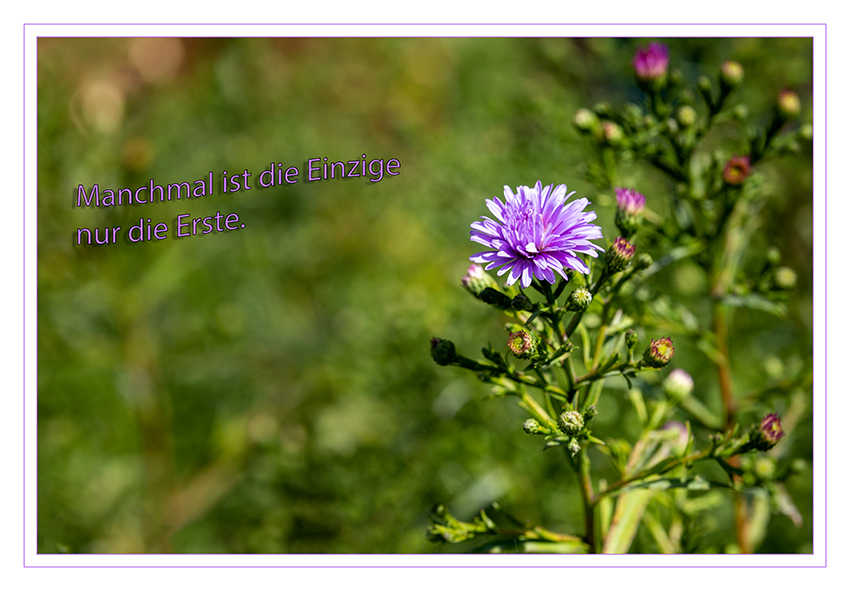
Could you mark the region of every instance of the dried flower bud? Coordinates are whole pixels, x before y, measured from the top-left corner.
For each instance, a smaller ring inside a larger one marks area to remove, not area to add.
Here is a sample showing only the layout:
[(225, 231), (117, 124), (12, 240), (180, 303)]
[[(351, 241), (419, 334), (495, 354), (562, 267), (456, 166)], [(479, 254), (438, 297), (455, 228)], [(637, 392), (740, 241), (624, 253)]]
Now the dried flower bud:
[(568, 311), (582, 311), (587, 309), (591, 304), (593, 297), (590, 291), (583, 287), (579, 287), (571, 292), (568, 298), (566, 306)]
[(560, 429), (565, 435), (572, 436), (578, 435), (583, 429), (585, 424), (584, 419), (580, 413), (576, 411), (565, 411), (558, 417), (558, 425)]
[(494, 279), (478, 264), (471, 264), (466, 273), (461, 280), (461, 284), (469, 293), (478, 298), (484, 289), (488, 288), (498, 289), (498, 285)]
[(673, 357), (675, 353), (672, 341), (668, 336), (664, 338), (653, 340), (644, 352), (643, 361), (644, 365), (655, 368), (661, 368), (667, 365)]
[(742, 84), (744, 76), (744, 69), (738, 62), (732, 61), (726, 61), (721, 65), (720, 78), (721, 84), (725, 86), (728, 89), (734, 88)]
[(511, 309), (512, 305), (512, 298), (498, 290), (494, 288), (488, 287), (479, 293), (479, 299), (488, 304), (503, 310)]
[(616, 215), (615, 222), (617, 226), (625, 237), (630, 237), (638, 230), (643, 219), (643, 212), (646, 200), (644, 196), (633, 189), (629, 188), (615, 188), (618, 210)]
[(723, 177), (726, 182), (731, 185), (740, 185), (750, 176), (751, 172), (750, 160), (748, 156), (740, 156), (734, 155), (726, 164), (723, 171)]
[(455, 346), (451, 341), (435, 337), (431, 339), (431, 354), (432, 358), (437, 364), (442, 366), (449, 365), (457, 360), (457, 355)]
[(525, 421), (523, 425), (523, 429), (526, 433), (531, 434), (535, 434), (540, 432), (540, 425), (534, 418), (530, 418)]
[(523, 294), (519, 294), (513, 298), (512, 303), (512, 307), (517, 310), (526, 311), (530, 311), (534, 309), (533, 305), (529, 298)]
[(598, 117), (590, 110), (583, 108), (577, 111), (573, 119), (573, 122), (577, 129), (586, 133), (593, 131), (599, 124)]
[(780, 92), (777, 103), (777, 114), (782, 121), (787, 121), (795, 118), (800, 114), (801, 108), (801, 103), (799, 97), (795, 92), (786, 89)]
[(693, 379), (688, 373), (681, 369), (674, 369), (665, 379), (662, 384), (663, 391), (669, 398), (672, 402), (677, 403), (692, 394), (694, 387), (694, 383)]
[(530, 359), (537, 355), (537, 338), (532, 334), (524, 330), (514, 332), (510, 332), (507, 346), (516, 357), (520, 359)]
[(774, 413), (765, 416), (758, 425), (753, 425), (750, 431), (750, 440), (749, 445), (753, 448), (762, 451), (767, 451), (775, 446), (785, 434), (782, 430), (781, 422), (779, 416)]
[(635, 253), (635, 246), (630, 243), (623, 237), (618, 237), (606, 253), (605, 258), (606, 264), (609, 270), (613, 272), (617, 272), (626, 268), (629, 264)]

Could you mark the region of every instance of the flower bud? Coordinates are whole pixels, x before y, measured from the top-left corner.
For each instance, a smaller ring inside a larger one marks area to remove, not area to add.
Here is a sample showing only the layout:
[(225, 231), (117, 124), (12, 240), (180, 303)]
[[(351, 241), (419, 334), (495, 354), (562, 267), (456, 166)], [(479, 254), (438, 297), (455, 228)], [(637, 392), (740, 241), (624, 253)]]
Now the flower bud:
[(540, 432), (540, 425), (534, 418), (530, 418), (525, 421), (523, 425), (523, 429), (526, 433), (531, 434), (535, 434)]
[(662, 388), (664, 392), (672, 402), (677, 403), (681, 401), (692, 394), (694, 387), (694, 383), (693, 379), (688, 373), (681, 369), (674, 369), (665, 379), (662, 384)]
[(636, 331), (632, 329), (628, 329), (625, 334), (625, 343), (628, 349), (630, 350), (634, 348), (638, 341), (638, 336)]
[(566, 306), (567, 310), (576, 312), (586, 310), (591, 304), (593, 297), (590, 291), (584, 287), (579, 287), (571, 292), (568, 298)]
[(484, 289), (489, 288), (497, 289), (498, 285), (494, 279), (478, 264), (472, 264), (468, 269), (466, 274), (462, 277), (461, 282), (462, 286), (471, 294), (478, 299), (480, 294)]
[(741, 85), (744, 77), (744, 69), (738, 62), (732, 61), (726, 61), (721, 65), (720, 76), (721, 84), (728, 89), (731, 89)]
[(479, 299), (488, 304), (503, 310), (511, 309), (512, 305), (512, 298), (498, 290), (492, 287), (488, 287), (479, 293)]
[(593, 131), (599, 124), (598, 116), (591, 111), (585, 108), (582, 108), (577, 111), (573, 119), (573, 123), (579, 131), (587, 133)]
[(788, 291), (793, 290), (796, 285), (797, 277), (793, 269), (786, 267), (781, 267), (775, 270), (773, 281), (773, 285), (777, 290)]
[(631, 244), (623, 237), (618, 237), (613, 244), (608, 250), (605, 255), (605, 261), (609, 270), (613, 272), (617, 272), (626, 268), (629, 264), (635, 253), (635, 246)]
[(800, 127), (799, 132), (801, 138), (807, 140), (811, 140), (813, 137), (813, 128), (811, 124), (805, 124)]
[(771, 265), (778, 265), (781, 260), (781, 254), (779, 248), (772, 246), (767, 249), (766, 254), (766, 258), (767, 262)]
[(603, 121), (600, 127), (602, 139), (605, 143), (611, 146), (616, 146), (620, 144), (624, 137), (623, 132), (619, 125), (611, 121)]
[(800, 113), (801, 109), (801, 105), (799, 97), (795, 92), (786, 89), (780, 92), (777, 103), (777, 114), (782, 121), (788, 121), (797, 117)]
[(565, 435), (572, 436), (578, 435), (583, 429), (585, 424), (584, 419), (580, 413), (576, 411), (565, 411), (558, 417), (558, 425), (560, 429)]
[(573, 458), (581, 449), (581, 448), (577, 441), (574, 439), (567, 444), (567, 450), (570, 454)]
[(726, 164), (723, 171), (723, 177), (727, 184), (734, 185), (740, 185), (751, 175), (751, 169), (749, 156), (740, 156), (734, 155)]
[(625, 237), (633, 235), (639, 228), (643, 218), (643, 212), (645, 205), (645, 197), (633, 189), (629, 188), (615, 188), (618, 210), (616, 215), (615, 222), (617, 226)]
[(682, 423), (678, 421), (671, 421), (664, 425), (663, 430), (669, 439), (667, 439), (667, 444), (674, 456), (682, 456), (686, 451), (689, 439), (687, 427)]
[(633, 263), (637, 270), (643, 270), (649, 268), (653, 262), (653, 258), (648, 253), (642, 253), (636, 256)]
[(704, 76), (700, 76), (697, 80), (696, 84), (698, 89), (699, 90), (704, 93), (711, 92), (711, 83), (708, 77)]
[(520, 359), (530, 359), (536, 356), (537, 352), (537, 340), (536, 336), (524, 330), (509, 333), (509, 338), (507, 342), (507, 346), (516, 357)]
[(660, 79), (666, 74), (669, 61), (668, 49), (665, 45), (658, 43), (651, 43), (645, 48), (638, 48), (633, 59), (633, 64), (636, 76), (639, 80), (646, 81), (652, 81)]
[(739, 104), (734, 107), (731, 112), (733, 117), (738, 120), (741, 121), (745, 119), (749, 116), (749, 110), (747, 106), (743, 104)]
[(758, 478), (762, 481), (768, 481), (772, 479), (776, 472), (776, 463), (769, 457), (764, 456), (756, 458), (753, 464), (753, 471)]
[(530, 311), (534, 309), (534, 306), (528, 297), (523, 294), (519, 294), (513, 298), (512, 303), (512, 307), (517, 310), (526, 311)]
[(691, 127), (697, 121), (697, 112), (691, 105), (684, 105), (678, 109), (676, 117), (680, 125), (685, 128)]
[(758, 425), (753, 425), (750, 431), (750, 439), (749, 446), (761, 451), (767, 451), (775, 446), (785, 434), (782, 430), (780, 418), (774, 412), (764, 417)]
[(598, 415), (598, 408), (592, 404), (585, 410), (584, 418), (586, 424)]
[(643, 361), (644, 365), (657, 369), (666, 366), (673, 357), (675, 353), (672, 341), (668, 336), (657, 340), (652, 340), (650, 344), (644, 352)]
[(442, 366), (449, 365), (457, 360), (457, 355), (455, 346), (451, 341), (435, 337), (431, 339), (431, 354), (432, 358), (437, 364)]

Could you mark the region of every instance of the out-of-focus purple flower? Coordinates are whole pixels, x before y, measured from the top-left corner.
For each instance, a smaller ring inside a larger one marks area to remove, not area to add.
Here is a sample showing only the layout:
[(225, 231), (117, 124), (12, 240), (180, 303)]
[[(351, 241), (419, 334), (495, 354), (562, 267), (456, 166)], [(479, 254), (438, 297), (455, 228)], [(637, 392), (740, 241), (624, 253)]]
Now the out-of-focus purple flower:
[(642, 213), (645, 205), (646, 200), (644, 196), (633, 189), (629, 188), (615, 188), (618, 209), (629, 215), (636, 215)]
[(633, 189), (629, 188), (615, 188), (618, 209), (615, 220), (615, 223), (622, 233), (627, 238), (634, 234), (640, 227), (643, 217), (643, 212), (646, 200), (644, 196)]
[(662, 383), (663, 390), (674, 402), (678, 402), (691, 395), (694, 389), (694, 380), (686, 371), (677, 368), (672, 371)]
[(668, 49), (664, 44), (658, 43), (651, 43), (645, 48), (638, 48), (633, 59), (633, 65), (638, 79), (643, 80), (650, 81), (658, 79), (666, 74), (669, 60), (668, 53)]
[(527, 289), (533, 278), (555, 284), (555, 272), (567, 279), (565, 268), (585, 274), (590, 270), (578, 255), (584, 254), (596, 257), (598, 251), (605, 250), (590, 241), (602, 238), (601, 228), (591, 223), (597, 217), (595, 212), (584, 210), (590, 202), (584, 198), (565, 203), (575, 192), (568, 194), (566, 185), (543, 187), (539, 180), (534, 188), (519, 186), (515, 195), (508, 186), (504, 187), (504, 203), (496, 197), (485, 202), (496, 220), (482, 216), (482, 220), (471, 224), (470, 239), (490, 249), (469, 257), (472, 262), (487, 264), (486, 269), (501, 267), (497, 275), (508, 274), (507, 284), (511, 285), (520, 280), (522, 287)]
[(684, 423), (677, 421), (670, 421), (664, 425), (662, 430), (667, 432), (669, 438), (667, 444), (674, 455), (679, 456), (683, 455), (687, 448), (689, 438), (688, 429)]
[(751, 173), (750, 156), (740, 156), (734, 155), (726, 164), (723, 171), (723, 177), (726, 182), (731, 185), (741, 185)]

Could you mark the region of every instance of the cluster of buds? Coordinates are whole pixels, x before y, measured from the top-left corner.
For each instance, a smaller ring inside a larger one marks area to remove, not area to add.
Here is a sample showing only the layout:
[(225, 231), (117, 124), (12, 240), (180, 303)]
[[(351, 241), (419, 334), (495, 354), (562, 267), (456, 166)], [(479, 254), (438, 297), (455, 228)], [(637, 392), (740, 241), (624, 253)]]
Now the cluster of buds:
[(558, 427), (565, 435), (573, 437), (577, 435), (584, 429), (585, 423), (584, 417), (577, 411), (572, 410), (563, 412), (558, 418)]

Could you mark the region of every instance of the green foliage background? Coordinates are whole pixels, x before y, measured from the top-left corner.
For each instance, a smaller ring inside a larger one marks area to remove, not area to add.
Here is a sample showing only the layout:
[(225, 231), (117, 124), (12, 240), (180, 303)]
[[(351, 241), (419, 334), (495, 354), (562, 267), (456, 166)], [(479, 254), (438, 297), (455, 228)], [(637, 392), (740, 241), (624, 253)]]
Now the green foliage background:
[[(487, 213), (483, 199), (502, 194), (502, 185), (564, 183), (593, 202), (608, 240), (615, 238), (612, 195), (596, 194), (581, 170), (590, 148), (570, 124), (576, 109), (605, 99), (616, 105), (640, 99), (632, 80), (631, 57), (640, 39), (184, 39), (161, 50), (129, 39), (40, 39), (38, 51), (38, 552), (382, 552), (433, 552), (438, 548), (424, 539), (430, 506), (441, 501), (464, 520), (494, 500), (513, 515), (565, 533), (583, 532), (577, 485), (561, 454), (546, 452), (520, 429), (524, 414), (505, 400), (486, 402), (487, 387), (460, 370), (435, 366), (428, 355), (431, 336), (448, 337), (472, 357), (486, 341), (502, 345), (504, 319), (467, 295), (458, 284), (477, 245), (468, 241), (468, 223)], [(731, 342), (736, 392), (750, 392), (788, 367), (812, 365), (812, 164), (810, 153), (762, 166), (776, 193), (758, 249), (775, 244), (799, 277), (788, 316), (780, 321), (759, 311), (736, 311)], [(256, 175), (273, 161), (302, 168), (309, 157), (349, 160), (399, 158), (402, 174), (374, 183), (351, 179), (299, 184), (167, 203), (92, 209), (72, 207), (78, 184), (116, 188), (187, 181), (247, 169)], [(669, 39), (671, 63), (689, 78), (715, 74), (724, 59), (738, 60), (747, 72), (739, 97), (750, 106), (751, 118), (766, 120), (779, 89), (792, 87), (803, 99), (803, 119), (811, 119), (812, 39)], [(130, 226), (143, 216), (170, 224), (181, 213), (212, 215), (237, 211), (245, 230), (163, 242), (75, 247), (76, 227)], [(812, 552), (812, 478), (810, 468), (787, 483), (805, 521), (799, 530), (783, 515), (772, 518), (761, 552)], [(595, 429), (611, 437), (633, 438), (637, 433), (622, 385), (610, 384)], [(717, 378), (692, 344), (678, 340), (674, 364), (695, 376), (697, 397), (719, 410)], [(702, 550), (723, 551), (734, 538), (730, 497), (714, 494)], [(659, 274), (654, 283), (705, 317), (694, 270), (684, 264)], [(652, 170), (624, 167), (621, 184), (636, 186), (662, 214), (671, 188)], [(806, 405), (788, 439), (797, 457), (812, 458), (811, 392), (799, 392)], [(734, 149), (738, 131), (730, 123), (708, 140)], [(641, 531), (631, 551), (657, 552), (652, 539)], [(177, 69), (158, 74), (155, 65), (176, 57)]]

